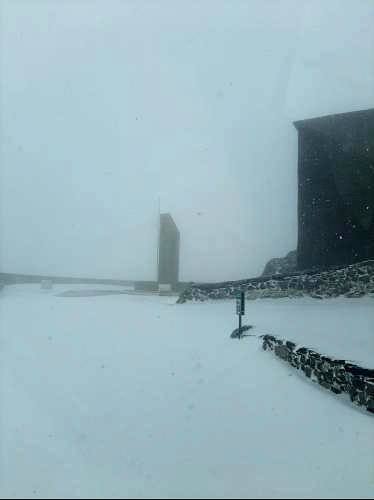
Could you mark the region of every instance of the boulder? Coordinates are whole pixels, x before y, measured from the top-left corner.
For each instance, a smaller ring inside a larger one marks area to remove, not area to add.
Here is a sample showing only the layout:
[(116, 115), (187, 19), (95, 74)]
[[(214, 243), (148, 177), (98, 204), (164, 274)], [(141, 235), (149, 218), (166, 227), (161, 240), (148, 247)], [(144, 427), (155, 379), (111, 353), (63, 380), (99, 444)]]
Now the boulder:
[(283, 258), (274, 258), (269, 261), (266, 265), (264, 270), (261, 276), (270, 276), (291, 273), (297, 269), (297, 251), (295, 250), (290, 252)]

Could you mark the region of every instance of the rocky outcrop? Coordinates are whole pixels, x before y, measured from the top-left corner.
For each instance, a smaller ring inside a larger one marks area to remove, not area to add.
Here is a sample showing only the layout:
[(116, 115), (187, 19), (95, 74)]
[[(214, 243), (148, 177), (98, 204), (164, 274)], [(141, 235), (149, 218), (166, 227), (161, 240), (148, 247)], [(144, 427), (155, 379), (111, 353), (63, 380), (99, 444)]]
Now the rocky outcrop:
[(199, 301), (225, 299), (235, 297), (240, 291), (244, 291), (247, 299), (293, 297), (309, 296), (317, 299), (321, 299), (342, 296), (351, 298), (358, 297), (374, 292), (374, 260), (370, 260), (345, 267), (318, 271), (313, 270), (269, 277), (265, 276), (246, 280), (209, 284), (194, 284), (184, 290), (178, 299), (178, 303), (183, 303), (187, 301)]
[(264, 270), (261, 276), (271, 276), (283, 274), (288, 274), (296, 271), (297, 265), (297, 251), (295, 250), (290, 252), (283, 258), (274, 258), (269, 261), (266, 265)]
[(343, 394), (348, 395), (353, 403), (365, 409), (369, 412), (374, 414), (374, 370), (363, 368), (343, 360), (336, 359), (322, 355), (306, 347), (298, 347), (295, 343), (285, 340), (280, 339), (270, 335), (266, 335), (262, 337), (263, 339), (263, 349), (271, 351), (277, 356), (289, 364), (296, 369), (301, 371), (310, 379), (335, 394)]

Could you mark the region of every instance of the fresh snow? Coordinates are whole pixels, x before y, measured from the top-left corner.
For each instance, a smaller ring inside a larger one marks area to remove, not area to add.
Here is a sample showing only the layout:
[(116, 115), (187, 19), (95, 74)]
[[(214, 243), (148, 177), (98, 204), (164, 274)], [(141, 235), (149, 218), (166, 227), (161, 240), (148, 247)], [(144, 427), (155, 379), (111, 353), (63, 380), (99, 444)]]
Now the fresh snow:
[[(323, 498), (372, 498), (374, 494), (374, 420), (348, 403), (298, 376), (295, 371), (269, 353), (263, 352), (258, 338), (249, 337), (240, 341), (230, 339), (230, 334), (237, 325), (234, 301), (223, 301), (174, 305), (175, 298), (152, 296), (112, 295), (97, 297), (57, 297), (59, 293), (73, 289), (69, 284), (43, 292), (37, 285), (5, 287), (0, 295), (1, 419), (0, 493), (2, 498), (81, 498), (86, 497), (135, 498)], [(370, 365), (373, 352), (373, 298), (317, 301), (312, 299), (247, 301), (247, 313), (244, 323), (253, 324), (255, 334), (271, 333), (289, 338), (337, 357), (345, 357)]]

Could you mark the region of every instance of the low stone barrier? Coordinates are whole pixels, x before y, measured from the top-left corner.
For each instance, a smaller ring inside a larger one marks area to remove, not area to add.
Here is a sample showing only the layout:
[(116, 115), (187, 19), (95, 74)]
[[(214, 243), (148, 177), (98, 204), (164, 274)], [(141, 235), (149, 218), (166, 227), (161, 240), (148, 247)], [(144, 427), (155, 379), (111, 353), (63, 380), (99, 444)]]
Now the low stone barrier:
[(289, 297), (294, 298), (305, 296), (321, 299), (342, 296), (350, 298), (360, 297), (374, 292), (374, 260), (353, 264), (345, 267), (318, 271), (314, 270), (294, 273), (287, 275), (278, 275), (270, 277), (261, 277), (244, 280), (210, 284), (193, 284), (185, 289), (179, 297), (178, 303), (183, 303), (187, 301), (198, 301), (226, 299), (235, 297), (240, 291), (244, 291), (247, 299)]
[(334, 359), (320, 354), (306, 347), (299, 347), (295, 343), (285, 340), (283, 340), (271, 335), (266, 335), (262, 337), (263, 343), (263, 349), (271, 351), (277, 356), (288, 363), (297, 370), (301, 370), (308, 378), (335, 394), (345, 394), (349, 396), (352, 403), (365, 409), (369, 412), (374, 414), (374, 370), (366, 369), (350, 363), (344, 360)]

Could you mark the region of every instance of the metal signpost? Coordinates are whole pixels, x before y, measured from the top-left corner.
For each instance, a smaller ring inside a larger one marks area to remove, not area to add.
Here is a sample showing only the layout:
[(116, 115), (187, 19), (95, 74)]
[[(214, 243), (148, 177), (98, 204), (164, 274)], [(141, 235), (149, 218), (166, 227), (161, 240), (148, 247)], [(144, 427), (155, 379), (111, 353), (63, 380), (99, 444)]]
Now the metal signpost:
[(239, 317), (239, 325), (238, 336), (239, 340), (241, 338), (242, 320), (242, 316), (245, 315), (245, 293), (241, 291), (237, 297), (236, 304), (236, 312)]

